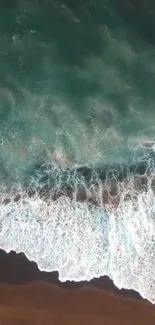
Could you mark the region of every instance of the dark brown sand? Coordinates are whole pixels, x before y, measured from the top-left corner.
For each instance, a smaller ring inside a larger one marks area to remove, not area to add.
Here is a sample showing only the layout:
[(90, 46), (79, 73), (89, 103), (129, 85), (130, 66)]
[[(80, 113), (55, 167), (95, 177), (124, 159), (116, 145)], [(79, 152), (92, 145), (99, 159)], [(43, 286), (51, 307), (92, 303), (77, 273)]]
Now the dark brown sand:
[(22, 253), (17, 255), (13, 252), (7, 255), (4, 251), (0, 251), (0, 325), (72, 325), (76, 324), (81, 325), (113, 325), (124, 325), (128, 324), (135, 325), (142, 324), (140, 325), (155, 324), (155, 306), (151, 305), (148, 301), (144, 300), (136, 293), (132, 291), (119, 290), (113, 285), (112, 281), (105, 277), (88, 282), (80, 283), (70, 283), (62, 284), (59, 282), (57, 273), (48, 273), (39, 271), (36, 264), (28, 261)]

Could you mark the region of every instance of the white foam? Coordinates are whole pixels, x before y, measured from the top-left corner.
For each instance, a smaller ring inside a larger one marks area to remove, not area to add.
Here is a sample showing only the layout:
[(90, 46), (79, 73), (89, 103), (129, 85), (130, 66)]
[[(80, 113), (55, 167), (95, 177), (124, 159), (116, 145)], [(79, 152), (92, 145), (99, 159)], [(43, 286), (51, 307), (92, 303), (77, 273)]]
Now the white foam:
[(76, 281), (87, 280), (104, 275), (108, 275), (114, 282), (117, 287), (136, 290), (145, 298), (155, 304), (155, 198), (151, 189), (146, 192), (138, 193), (136, 200), (122, 201), (116, 210), (110, 210), (106, 212), (103, 208), (93, 206), (90, 208), (86, 202), (82, 203), (73, 201), (66, 197), (60, 198), (55, 202), (46, 202), (37, 196), (31, 198), (27, 197), (16, 202), (12, 201), (6, 205), (1, 204), (0, 211), (0, 247), (8, 252), (11, 250), (18, 252), (24, 252), (29, 259), (37, 262), (39, 269), (46, 271), (59, 271), (59, 277), (61, 281), (72, 280)]

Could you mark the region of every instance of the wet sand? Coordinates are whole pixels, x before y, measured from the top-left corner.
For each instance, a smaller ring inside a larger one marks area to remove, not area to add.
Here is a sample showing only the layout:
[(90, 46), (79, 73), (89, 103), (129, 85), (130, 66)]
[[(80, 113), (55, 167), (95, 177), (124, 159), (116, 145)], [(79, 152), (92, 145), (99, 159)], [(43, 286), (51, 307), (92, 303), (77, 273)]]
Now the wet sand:
[(0, 250), (0, 325), (47, 325), (51, 324), (54, 325), (93, 324), (97, 325), (122, 324), (148, 324), (150, 325), (155, 323), (155, 306), (151, 305), (148, 301), (142, 299), (138, 294), (133, 291), (119, 290), (114, 286), (111, 280), (106, 277), (95, 279), (91, 282), (75, 283), (68, 282), (63, 284), (59, 282), (57, 273), (48, 273), (39, 271), (36, 264), (28, 261), (24, 254), (16, 254), (12, 252), (8, 254)]

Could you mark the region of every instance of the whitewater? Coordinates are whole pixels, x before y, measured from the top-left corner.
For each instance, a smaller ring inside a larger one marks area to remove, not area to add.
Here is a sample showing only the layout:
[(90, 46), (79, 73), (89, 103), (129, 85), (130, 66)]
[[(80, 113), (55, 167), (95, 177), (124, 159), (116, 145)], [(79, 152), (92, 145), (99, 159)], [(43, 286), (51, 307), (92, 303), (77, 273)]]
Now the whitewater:
[[(9, 189), (1, 187), (0, 198), (0, 248), (8, 252), (12, 250), (18, 253), (23, 251), (28, 259), (36, 262), (40, 270), (49, 271), (58, 271), (60, 281), (64, 282), (68, 280), (73, 281), (77, 281), (90, 280), (105, 275), (109, 276), (118, 288), (132, 289), (138, 291), (142, 297), (148, 299), (151, 303), (155, 304), (155, 209), (154, 174), (152, 169), (152, 174), (145, 177), (145, 182), (147, 186), (138, 187), (137, 179), (141, 185), (143, 176), (138, 176), (129, 174), (125, 180), (117, 182), (117, 190), (115, 194), (119, 199), (116, 205), (112, 199), (108, 201), (104, 200), (104, 187), (109, 188), (109, 183), (101, 182), (95, 187), (97, 204), (90, 203), (88, 199), (92, 194), (92, 186), (89, 186), (87, 193), (87, 198), (82, 200), (77, 199), (77, 192), (75, 189), (73, 197), (66, 195), (59, 196), (54, 200), (51, 194), (42, 196), (37, 188), (31, 196), (25, 188)], [(83, 178), (78, 181), (82, 184)]]

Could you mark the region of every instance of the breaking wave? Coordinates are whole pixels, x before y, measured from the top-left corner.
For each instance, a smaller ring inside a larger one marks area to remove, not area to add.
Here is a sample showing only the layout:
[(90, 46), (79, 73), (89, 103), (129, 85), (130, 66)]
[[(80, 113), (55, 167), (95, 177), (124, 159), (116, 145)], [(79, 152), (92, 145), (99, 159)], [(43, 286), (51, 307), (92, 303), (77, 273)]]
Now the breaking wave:
[[(154, 177), (153, 169), (147, 175), (147, 168), (143, 175), (129, 173), (123, 180), (118, 176), (114, 179), (118, 182), (113, 194), (111, 191), (112, 177), (110, 176), (111, 183), (98, 177), (98, 183), (88, 176), (89, 169), (85, 168), (87, 175), (83, 174), (76, 178), (77, 189), (73, 188), (71, 196), (64, 188), (63, 194), (59, 196), (59, 191), (62, 187), (62, 183), (57, 187), (58, 195), (54, 198), (53, 189), (46, 186), (34, 187), (33, 191), (28, 188), (20, 187), (12, 189), (1, 188), (0, 199), (0, 247), (7, 252), (14, 249), (17, 253), (24, 252), (29, 259), (36, 262), (40, 270), (51, 271), (57, 270), (61, 281), (73, 281), (90, 280), (95, 277), (107, 275), (112, 279), (118, 288), (133, 289), (139, 292), (142, 296), (155, 304), (155, 210)], [(87, 195), (81, 198), (81, 187), (84, 183), (87, 187)], [(78, 175), (78, 169), (74, 173), (70, 171), (70, 181)], [(96, 195), (94, 200), (94, 192)]]

